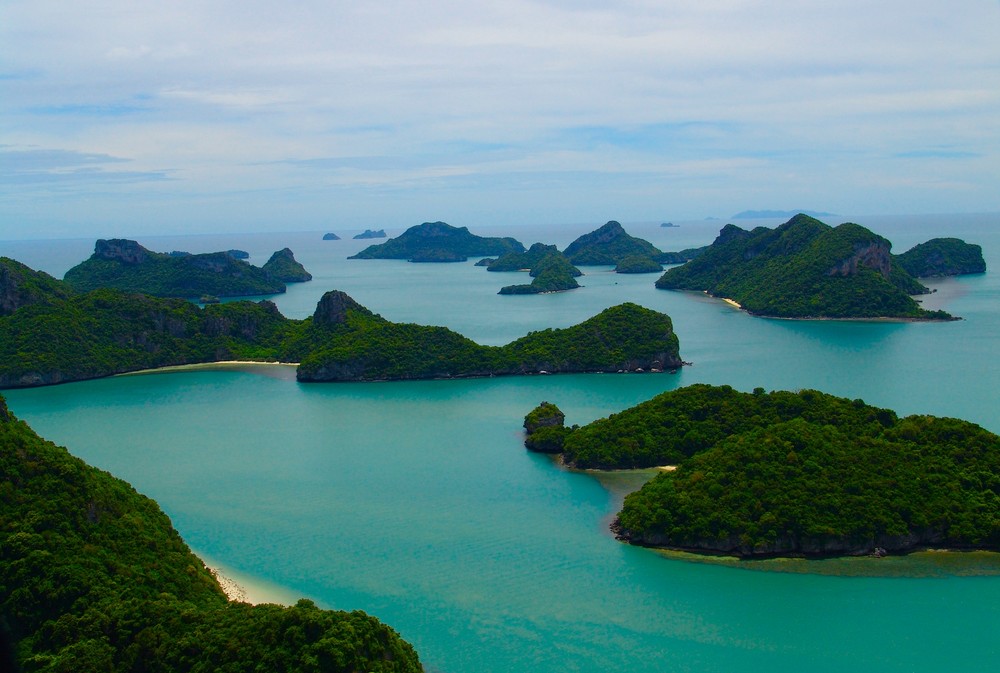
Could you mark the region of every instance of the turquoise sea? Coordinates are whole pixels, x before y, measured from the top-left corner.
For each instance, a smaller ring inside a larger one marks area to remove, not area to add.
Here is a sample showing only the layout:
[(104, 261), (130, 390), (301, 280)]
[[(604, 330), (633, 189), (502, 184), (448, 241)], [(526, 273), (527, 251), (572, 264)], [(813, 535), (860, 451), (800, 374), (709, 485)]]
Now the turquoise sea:
[[(325, 290), (342, 289), (375, 312), (396, 321), (446, 325), (482, 343), (503, 344), (532, 330), (574, 324), (622, 301), (634, 301), (672, 316), (687, 366), (675, 374), (580, 375), (367, 384), (298, 384), (291, 367), (251, 366), (125, 376), (40, 389), (4, 391), (11, 409), (43, 435), (155, 498), (193, 549), (249, 577), (271, 583), (332, 608), (368, 611), (390, 624), (416, 646), (428, 670), (449, 673), (529, 671), (842, 671), (862, 668), (883, 671), (979, 670), (1000, 656), (1000, 555), (929, 553), (906, 558), (713, 564), (622, 545), (607, 530), (623, 496), (649, 476), (639, 471), (601, 475), (571, 472), (522, 448), (522, 417), (543, 399), (560, 405), (570, 423), (584, 423), (695, 381), (772, 389), (814, 388), (898, 410), (961, 417), (1000, 433), (1000, 215), (850, 218), (892, 240), (897, 253), (934, 236), (956, 236), (983, 246), (989, 271), (982, 275), (936, 281), (924, 304), (965, 318), (945, 324), (766, 320), (753, 318), (705, 295), (659, 291), (650, 276), (618, 276), (603, 268), (587, 268), (579, 291), (543, 296), (498, 296), (496, 291), (516, 278), (465, 264), (432, 265), (347, 259), (367, 241), (320, 241), (321, 232), (148, 238), (139, 241), (155, 251), (245, 249), (258, 266), (275, 250), (288, 246), (316, 278), (272, 299), (288, 317), (306, 317)], [(0, 253), (59, 276), (93, 251), (90, 240), (1, 242)], [(627, 230), (668, 251), (709, 243), (725, 222), (681, 222), (680, 228), (624, 223)], [(475, 228), (473, 232), (563, 245), (604, 222), (568, 227)], [(738, 222), (743, 227), (780, 224), (775, 220)]]

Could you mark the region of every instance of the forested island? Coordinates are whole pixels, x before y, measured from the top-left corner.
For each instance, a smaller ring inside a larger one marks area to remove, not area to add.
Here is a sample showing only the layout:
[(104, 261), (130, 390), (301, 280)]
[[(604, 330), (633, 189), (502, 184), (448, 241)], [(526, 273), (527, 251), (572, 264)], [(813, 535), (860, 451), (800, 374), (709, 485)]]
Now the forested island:
[(563, 252), (572, 264), (581, 266), (592, 265), (617, 265), (625, 259), (634, 256), (644, 257), (654, 260), (659, 260), (663, 253), (649, 242), (629, 235), (617, 221), (610, 221), (594, 231), (579, 237), (569, 244)]
[(465, 227), (455, 227), (439, 221), (424, 223), (407, 229), (404, 233), (381, 244), (371, 245), (348, 259), (402, 259), (418, 262), (450, 262), (465, 261), (468, 257), (479, 256), (502, 255), (508, 252), (524, 252), (524, 245), (512, 238), (481, 237), (473, 234)]
[(375, 230), (367, 229), (365, 231), (352, 237), (355, 240), (362, 240), (382, 238), (386, 238), (387, 235), (384, 229)]
[(741, 393), (729, 387), (700, 384), (661, 394), (646, 402), (581, 427), (565, 427), (562, 411), (546, 401), (525, 417), (528, 449), (562, 454), (564, 463), (579, 468), (614, 469), (676, 465), (676, 470), (662, 472), (626, 499), (613, 527), (620, 538), (635, 544), (746, 557), (856, 555), (875, 551), (906, 552), (930, 546), (957, 549), (1000, 549), (1000, 437), (966, 421), (928, 416), (898, 417), (893, 411), (811, 390)]
[(182, 299), (154, 297), (110, 288), (78, 293), (67, 284), (5, 257), (0, 259), (0, 374), (0, 387), (8, 388), (55, 384), (165, 366), (240, 360), (300, 363), (297, 376), (303, 381), (358, 381), (505, 375), (537, 373), (671, 370), (683, 365), (670, 317), (630, 303), (612, 307), (575, 327), (537, 331), (502, 347), (480, 345), (446, 328), (393, 323), (361, 306), (341, 291), (329, 291), (319, 300), (314, 316), (300, 321), (283, 317), (273, 302), (240, 301), (201, 307)]
[(123, 481), (89, 465), (34, 433), (27, 424), (13, 416), (0, 396), (0, 668), (5, 671), (102, 671), (124, 673), (131, 671), (310, 671), (416, 673), (423, 670), (415, 650), (390, 628), (362, 612), (323, 611), (305, 598), (292, 607), (229, 602), (215, 577), (189, 549), (158, 505)]
[(63, 279), (77, 291), (84, 292), (101, 288), (113, 288), (162, 297), (198, 298), (204, 296), (226, 297), (276, 294), (286, 292), (285, 282), (305, 282), (312, 277), (295, 260), (290, 250), (286, 249), (278, 252), (262, 267), (256, 267), (230, 253), (237, 251), (196, 254), (182, 253), (158, 253), (150, 251), (135, 241), (126, 239), (101, 239), (96, 242), (94, 255), (67, 271)]
[(981, 247), (955, 238), (936, 238), (918, 245), (895, 258), (901, 267), (914, 277), (921, 278), (972, 274), (985, 272), (986, 266)]
[(657, 280), (656, 287), (663, 289), (704, 291), (712, 295), (733, 300), (752, 315), (786, 318), (826, 318), (855, 319), (886, 318), (920, 320), (954, 320), (947, 312), (924, 310), (910, 295), (929, 292), (890, 254), (891, 242), (859, 225), (847, 222), (834, 228), (801, 213), (775, 229), (759, 227), (749, 232), (731, 224), (725, 226), (716, 239), (706, 250), (683, 265), (669, 269)]
[(535, 294), (562, 291), (578, 288), (580, 284), (575, 280), (583, 273), (570, 263), (563, 253), (559, 252), (556, 246), (535, 243), (526, 252), (510, 252), (488, 263), (486, 271), (497, 272), (512, 272), (528, 270), (529, 276), (533, 279), (531, 283), (511, 285), (501, 288), (498, 294)]

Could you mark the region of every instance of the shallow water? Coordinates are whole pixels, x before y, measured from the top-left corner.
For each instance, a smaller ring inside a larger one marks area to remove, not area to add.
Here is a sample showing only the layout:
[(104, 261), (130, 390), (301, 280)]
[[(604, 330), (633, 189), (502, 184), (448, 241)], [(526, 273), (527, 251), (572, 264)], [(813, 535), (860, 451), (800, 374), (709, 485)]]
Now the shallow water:
[[(366, 610), (389, 623), (414, 644), (431, 671), (749, 671), (843, 670), (860, 666), (892, 671), (976, 668), (997, 657), (996, 631), (1000, 624), (1000, 565), (997, 555), (926, 555), (900, 559), (737, 563), (689, 559), (622, 545), (606, 529), (624, 494), (642, 482), (643, 473), (593, 474), (565, 471), (548, 458), (524, 452), (520, 426), (524, 415), (543, 399), (558, 403), (571, 423), (585, 423), (679, 386), (699, 382), (772, 389), (814, 388), (910, 413), (951, 414), (1000, 432), (1000, 373), (995, 356), (1000, 339), (1000, 283), (994, 273), (942, 281), (924, 303), (965, 317), (954, 323), (795, 322), (753, 318), (703, 295), (657, 291), (652, 276), (620, 276), (589, 268), (580, 291), (534, 297), (499, 297), (495, 292), (518, 276), (488, 273), (469, 264), (429, 265), (343, 259), (362, 242), (321, 242), (316, 233), (165, 240), (153, 250), (247, 248), (256, 264), (286, 244), (317, 278), (273, 299), (291, 317), (308, 316), (322, 292), (336, 287), (389, 319), (447, 325), (482, 343), (504, 343), (533, 329), (574, 324), (621, 300), (634, 301), (672, 315), (687, 366), (676, 374), (582, 375), (367, 384), (298, 384), (287, 367), (239, 367), (127, 376), (49, 388), (6, 392), (11, 410), (44, 435), (157, 499), (191, 546), (250, 578), (261, 579), (331, 607)], [(1000, 228), (995, 217), (959, 217), (860, 222), (893, 240), (897, 251), (936, 235), (954, 235), (984, 245), (989, 269), (1000, 269)], [(626, 228), (667, 250), (708, 243), (722, 224), (683, 223), (681, 229)], [(535, 236), (507, 230), (524, 242), (567, 242), (583, 230)]]

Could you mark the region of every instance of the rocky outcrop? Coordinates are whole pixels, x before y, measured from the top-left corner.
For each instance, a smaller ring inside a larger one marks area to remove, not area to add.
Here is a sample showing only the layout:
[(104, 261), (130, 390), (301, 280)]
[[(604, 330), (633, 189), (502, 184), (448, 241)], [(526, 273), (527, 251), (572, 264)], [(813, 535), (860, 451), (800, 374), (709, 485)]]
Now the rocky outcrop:
[(384, 229), (375, 230), (367, 229), (365, 231), (352, 237), (356, 240), (361, 240), (381, 238), (386, 238), (387, 235)]
[(313, 325), (325, 327), (337, 327), (345, 322), (349, 311), (356, 311), (368, 315), (372, 315), (370, 311), (361, 305), (343, 291), (333, 290), (325, 293), (321, 298), (313, 315)]
[(96, 241), (94, 257), (98, 259), (117, 261), (130, 265), (136, 265), (141, 264), (149, 258), (150, 252), (134, 240), (122, 239), (100, 239)]
[(890, 275), (891, 265), (890, 243), (886, 240), (879, 237), (867, 244), (863, 243), (856, 244), (852, 255), (833, 266), (827, 273), (831, 276), (852, 276), (857, 274), (859, 265), (878, 271), (884, 278), (888, 279)]

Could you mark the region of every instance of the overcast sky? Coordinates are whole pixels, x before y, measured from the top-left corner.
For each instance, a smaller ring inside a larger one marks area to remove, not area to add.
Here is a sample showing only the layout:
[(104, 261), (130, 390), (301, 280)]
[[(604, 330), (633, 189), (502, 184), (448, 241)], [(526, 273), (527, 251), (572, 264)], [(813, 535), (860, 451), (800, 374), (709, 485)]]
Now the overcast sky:
[(461, 226), (725, 218), (744, 209), (813, 209), (848, 215), (1000, 211), (1000, 4), (999, 0), (765, 1), (739, 0), (337, 1), (3, 0), (0, 4), (0, 238), (406, 227), (433, 219)]

